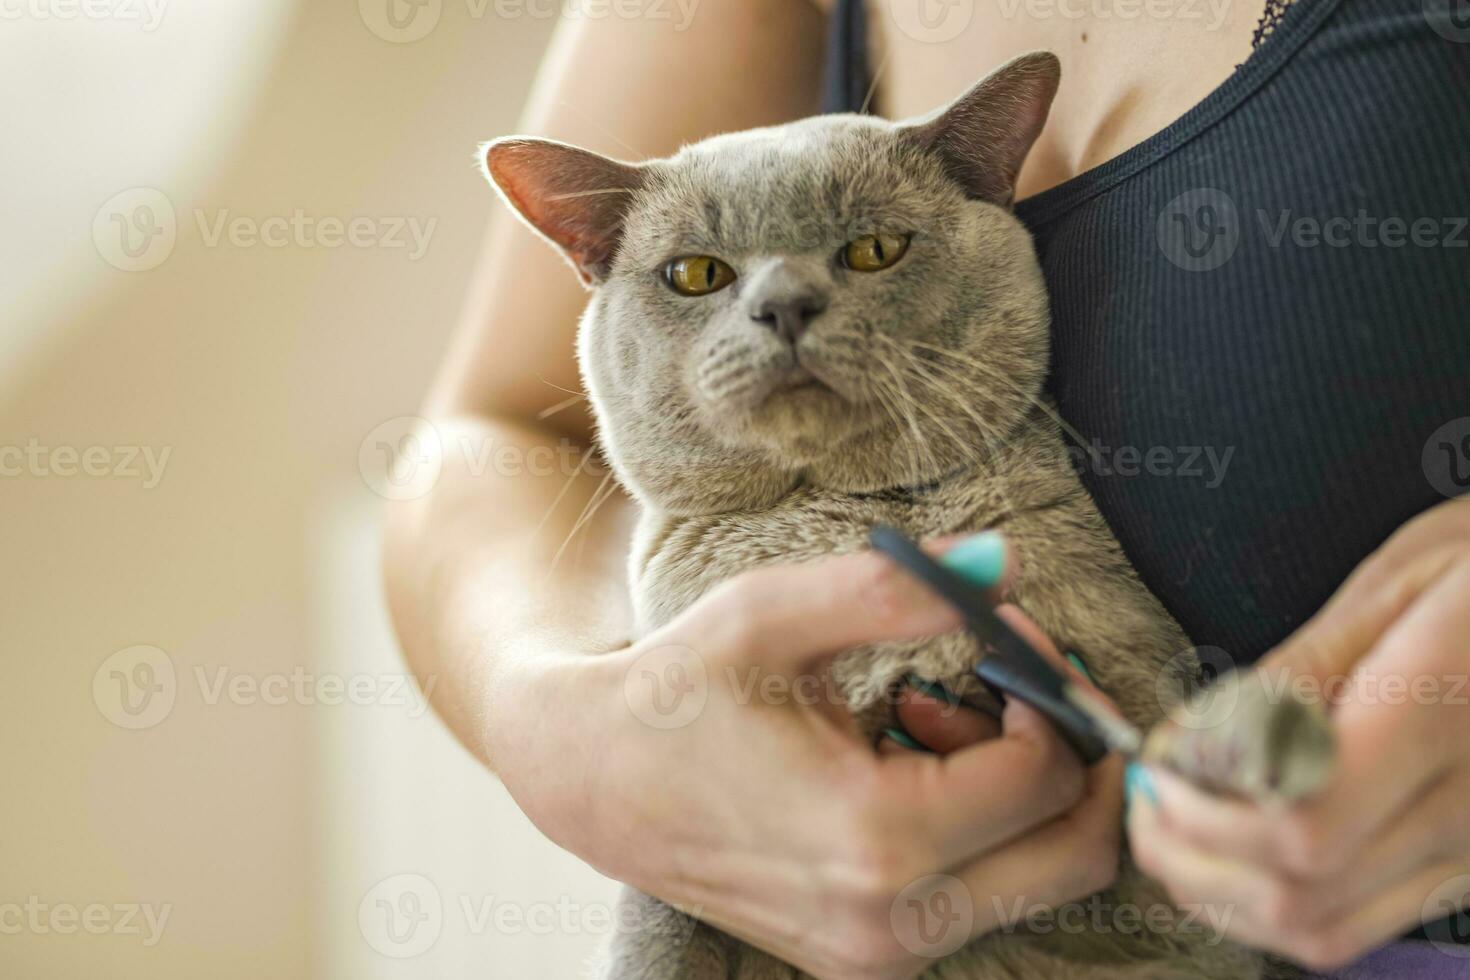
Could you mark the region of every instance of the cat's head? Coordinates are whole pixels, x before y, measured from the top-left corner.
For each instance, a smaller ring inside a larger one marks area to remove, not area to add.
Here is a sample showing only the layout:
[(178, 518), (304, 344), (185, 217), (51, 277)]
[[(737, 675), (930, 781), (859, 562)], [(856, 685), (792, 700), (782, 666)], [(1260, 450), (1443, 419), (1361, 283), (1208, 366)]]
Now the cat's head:
[(948, 107), (924, 119), (895, 123), (858, 115), (819, 116), (792, 124), (710, 138), (663, 160), (627, 165), (557, 142), (525, 138), (498, 139), (485, 149), (486, 172), (516, 212), (566, 255), (594, 293), (581, 325), (578, 355), (609, 459), (631, 490), (665, 510), (692, 515), (767, 504), (802, 482), (854, 493), (924, 483), (969, 464), (1023, 419), (1045, 376), (1048, 346), (1046, 298), (1029, 236), (1009, 210), (1017, 173), (1045, 121), (1060, 75), (1056, 57), (1038, 52), (1009, 62)]

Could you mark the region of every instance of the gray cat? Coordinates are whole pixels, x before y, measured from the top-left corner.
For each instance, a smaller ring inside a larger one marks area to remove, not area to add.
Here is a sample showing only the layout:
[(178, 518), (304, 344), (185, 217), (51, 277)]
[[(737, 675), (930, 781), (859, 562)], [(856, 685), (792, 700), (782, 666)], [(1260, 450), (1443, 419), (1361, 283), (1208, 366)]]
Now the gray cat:
[[(607, 457), (643, 509), (631, 556), (635, 606), (642, 631), (664, 624), (718, 582), (756, 566), (864, 549), (869, 528), (887, 522), (920, 539), (1001, 527), (1020, 562), (1012, 596), (1060, 646), (1087, 652), (1095, 680), (1141, 728), (1163, 715), (1159, 689), (1176, 685), (1190, 642), (1136, 576), (1081, 484), (1041, 388), (1048, 369), (1049, 304), (1029, 235), (1010, 210), (1016, 174), (1046, 118), (1061, 75), (1056, 57), (1036, 52), (1004, 65), (949, 107), (921, 120), (897, 123), (852, 114), (709, 138), (667, 159), (632, 166), (551, 141), (509, 137), (487, 146), (487, 175), (524, 219), (565, 254), (594, 292), (580, 329), (579, 358)], [(1233, 978), (1261, 976), (1264, 960), (1198, 926), (1138, 930), (1034, 931), (1021, 924), (972, 941), (926, 973), (933, 978)], [(645, 928), (615, 937), (602, 970), (606, 978), (788, 980), (797, 970), (631, 890)], [(870, 734), (891, 722), (892, 690), (909, 671), (973, 693), (973, 643), (957, 633), (923, 642), (880, 644), (848, 652), (832, 668), (844, 698)], [(1125, 861), (1102, 907), (1165, 907), (1168, 898)]]

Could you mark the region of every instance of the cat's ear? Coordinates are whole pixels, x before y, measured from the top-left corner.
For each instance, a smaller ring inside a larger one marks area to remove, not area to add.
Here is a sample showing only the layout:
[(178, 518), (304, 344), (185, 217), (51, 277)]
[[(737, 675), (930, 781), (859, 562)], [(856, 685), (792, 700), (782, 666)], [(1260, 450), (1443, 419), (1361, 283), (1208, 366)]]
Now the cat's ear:
[(1060, 62), (1050, 52), (1034, 52), (1015, 58), (992, 73), (948, 107), (903, 129), (904, 134), (942, 157), (948, 172), (972, 196), (1003, 205), (1011, 204), (1020, 167), (1043, 127), (1060, 81)]
[(615, 161), (583, 149), (554, 141), (512, 136), (488, 143), (482, 150), (486, 175), (507, 201), (529, 225), (559, 248), (570, 261), (588, 286), (605, 280), (621, 237), (624, 217), (632, 196), (642, 184), (644, 172), (640, 167)]

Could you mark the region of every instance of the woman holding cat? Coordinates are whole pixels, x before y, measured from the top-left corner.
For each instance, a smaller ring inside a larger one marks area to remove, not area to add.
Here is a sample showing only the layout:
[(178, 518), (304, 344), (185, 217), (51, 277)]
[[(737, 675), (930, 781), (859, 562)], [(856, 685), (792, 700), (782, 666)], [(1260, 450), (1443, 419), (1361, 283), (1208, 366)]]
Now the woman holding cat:
[[(1121, 449), (1088, 485), (1145, 579), (1198, 641), (1227, 648), (1238, 661), (1275, 646), (1269, 663), (1309, 677), (1464, 673), (1470, 530), (1462, 501), (1429, 510), (1419, 451), (1437, 425), (1464, 415), (1470, 341), (1449, 314), (1470, 301), (1452, 249), (1393, 253), (1368, 269), (1343, 264), (1365, 250), (1251, 250), (1272, 237), (1236, 221), (1236, 251), (1212, 270), (1214, 238), (1171, 240), (1166, 204), (1203, 185), (1228, 184), (1223, 201), (1332, 215), (1367, 198), (1379, 217), (1470, 214), (1453, 170), (1466, 157), (1463, 133), (1430, 138), (1430, 122), (1464, 110), (1466, 52), (1420, 13), (1351, 17), (1332, 0), (1302, 0), (1258, 53), (1249, 54), (1258, 12), (1223, 5), (1210, 21), (979, 9), (961, 26), (914, 18), (914, 2), (872, 4), (882, 59), (880, 108), (898, 118), (934, 106), (1016, 53), (1045, 47), (1061, 55), (1066, 82), (1017, 185), (1018, 211), (1037, 235), (1057, 312), (1053, 389), (1069, 422), (1114, 446), (1237, 448), (1237, 482), (1204, 489), (1183, 471), (1128, 477)], [(894, 935), (889, 908), (907, 882), (943, 870), (998, 899), (975, 910), (974, 932), (987, 932), (1013, 903), (1062, 904), (1105, 887), (1117, 865), (1122, 778), (1114, 761), (1084, 773), (1041, 720), (1014, 703), (1000, 725), (910, 691), (899, 708), (907, 732), (939, 755), (868, 748), (823, 704), (748, 705), (725, 679), (749, 665), (797, 676), (844, 647), (949, 629), (945, 611), (866, 555), (765, 571), (718, 589), (665, 629), (629, 648), (624, 565), (628, 504), (615, 496), (583, 531), (582, 561), (555, 560), (599, 479), (477, 476), (448, 459), (436, 490), (392, 514), (387, 565), (395, 621), (416, 670), (439, 677), (440, 711), (546, 834), (604, 871), (678, 904), (819, 977), (912, 977), (927, 963)], [(1283, 819), (1202, 797), (1159, 774), (1128, 816), (1139, 861), (1184, 899), (1235, 905), (1229, 929), (1241, 939), (1320, 967), (1339, 966), (1418, 923), (1434, 878), (1470, 871), (1470, 832), (1457, 812), (1470, 760), (1463, 707), (1371, 703), (1334, 688), (1345, 768), (1323, 801)], [(528, 110), (528, 128), (620, 157), (662, 155), (711, 133), (782, 122), (813, 112), (825, 31), (822, 10), (788, 0), (705, 0), (685, 31), (653, 18), (570, 21), (560, 32)], [(576, 389), (572, 336), (582, 300), (555, 256), (506, 219), (492, 227), (480, 288), (427, 410), (442, 433), (532, 447), (590, 438), (586, 418), (571, 410), (542, 419), (548, 383)], [(626, 668), (658, 646), (698, 646), (716, 665), (699, 718), (673, 733), (654, 730), (627, 711)], [(1345, 59), (1397, 102), (1326, 120), (1314, 139), (1272, 140), (1280, 125), (1307, 126), (1302, 92), (1320, 92)], [(1221, 199), (1183, 200), (1187, 233), (1220, 230)], [(1423, 161), (1418, 167), (1352, 169), (1390, 145)], [(1366, 425), (1352, 385), (1363, 378), (1386, 425)], [(1004, 560), (994, 541), (971, 547), (993, 581)], [(1397, 46), (1410, 54), (1386, 76), (1368, 55)], [(1348, 326), (1325, 341), (1292, 330), (1323, 320)], [(1389, 308), (1405, 341), (1376, 352)], [(1346, 167), (1296, 186), (1275, 177)], [(1336, 598), (1311, 617), (1354, 564), (1362, 563)], [(1268, 326), (1242, 337), (1227, 325), (1241, 319)], [(1017, 609), (1005, 613), (1047, 646)], [(1276, 77), (1296, 72), (1297, 98)]]

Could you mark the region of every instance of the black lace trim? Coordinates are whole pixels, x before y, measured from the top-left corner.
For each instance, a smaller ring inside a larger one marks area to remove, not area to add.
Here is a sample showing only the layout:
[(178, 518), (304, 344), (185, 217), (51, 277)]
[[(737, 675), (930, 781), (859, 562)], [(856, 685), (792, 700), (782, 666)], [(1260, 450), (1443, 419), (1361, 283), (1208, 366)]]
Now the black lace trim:
[(1257, 48), (1279, 25), (1295, 0), (1266, 0), (1263, 12), (1252, 37), (1252, 49)]

